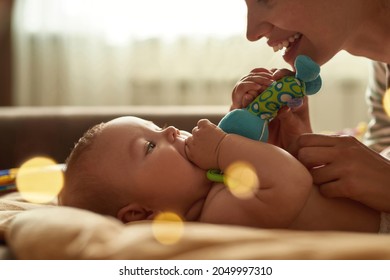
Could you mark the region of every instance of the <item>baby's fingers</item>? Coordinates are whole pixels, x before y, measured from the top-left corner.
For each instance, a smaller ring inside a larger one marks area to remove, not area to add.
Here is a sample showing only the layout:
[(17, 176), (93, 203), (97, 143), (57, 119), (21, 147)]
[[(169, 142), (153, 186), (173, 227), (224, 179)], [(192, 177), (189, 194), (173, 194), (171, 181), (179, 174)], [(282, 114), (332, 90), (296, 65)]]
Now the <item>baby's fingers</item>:
[(251, 82), (242, 82), (235, 87), (232, 93), (232, 104), (231, 109), (237, 109), (245, 107), (248, 100), (252, 99), (257, 96), (260, 91), (262, 90), (262, 86), (258, 84)]
[(296, 74), (290, 70), (286, 69), (279, 69), (274, 72), (272, 77), (274, 80), (278, 80), (286, 76), (293, 76)]
[(247, 82), (250, 82), (255, 83), (260, 85), (269, 86), (275, 80), (271, 77), (273, 76), (267, 76), (255, 74), (251, 75), (248, 75), (240, 80), (239, 84)]
[(272, 76), (273, 71), (271, 70), (269, 70), (265, 68), (254, 68), (256, 69), (252, 69), (250, 72), (250, 74), (260, 74), (269, 75), (271, 78)]
[(259, 84), (251, 81), (246, 81), (237, 85), (234, 90), (235, 93), (238, 93), (239, 96), (242, 96), (250, 91), (253, 91), (258, 92), (263, 87)]

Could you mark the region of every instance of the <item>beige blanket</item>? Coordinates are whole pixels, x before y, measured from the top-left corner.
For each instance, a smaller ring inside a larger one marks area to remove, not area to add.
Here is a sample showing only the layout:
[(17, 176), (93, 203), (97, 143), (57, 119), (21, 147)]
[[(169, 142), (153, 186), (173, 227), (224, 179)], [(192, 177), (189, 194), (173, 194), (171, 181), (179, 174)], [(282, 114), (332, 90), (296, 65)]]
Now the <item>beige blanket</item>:
[[(193, 223), (184, 223), (182, 234), (176, 243), (165, 245), (157, 241), (155, 233), (155, 227), (151, 222), (123, 225), (119, 221), (83, 210), (49, 205), (38, 205), (25, 202), (19, 198), (17, 194), (0, 197), (0, 237), (4, 239), (15, 257), (19, 259), (390, 259), (390, 235), (366, 234), (335, 232), (313, 232), (282, 230), (266, 230), (242, 227)], [(173, 224), (167, 222), (159, 225), (163, 229), (171, 229)]]

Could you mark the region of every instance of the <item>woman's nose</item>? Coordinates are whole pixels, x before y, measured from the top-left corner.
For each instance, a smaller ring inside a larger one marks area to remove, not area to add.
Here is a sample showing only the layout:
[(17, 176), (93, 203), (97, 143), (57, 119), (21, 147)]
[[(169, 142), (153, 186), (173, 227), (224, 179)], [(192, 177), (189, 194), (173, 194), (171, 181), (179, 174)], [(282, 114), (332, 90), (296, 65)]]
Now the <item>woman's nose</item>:
[(247, 20), (247, 31), (246, 36), (249, 41), (255, 41), (259, 40), (264, 37), (267, 37), (270, 32), (272, 31), (273, 25), (266, 21), (262, 20), (261, 15), (251, 14), (248, 13)]
[(180, 136), (180, 131), (173, 126), (170, 126), (166, 128), (163, 131), (164, 135), (167, 137), (168, 141), (172, 142), (175, 141), (176, 138), (179, 134)]

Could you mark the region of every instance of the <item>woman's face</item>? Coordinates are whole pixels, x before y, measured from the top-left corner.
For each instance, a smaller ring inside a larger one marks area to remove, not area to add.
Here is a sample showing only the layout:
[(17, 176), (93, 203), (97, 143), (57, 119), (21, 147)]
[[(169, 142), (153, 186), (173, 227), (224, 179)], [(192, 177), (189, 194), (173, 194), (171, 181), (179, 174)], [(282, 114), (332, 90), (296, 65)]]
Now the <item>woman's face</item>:
[(352, 30), (359, 21), (354, 12), (360, 9), (351, 4), (361, 5), (359, 0), (326, 0), (322, 1), (316, 0), (246, 0), (248, 12), (247, 17), (247, 40), (254, 41), (264, 38), (268, 39), (266, 43), (276, 51), (282, 51), (284, 60), (292, 66), (298, 54), (304, 54), (309, 56), (318, 63), (322, 65), (332, 58), (336, 53), (345, 48)]

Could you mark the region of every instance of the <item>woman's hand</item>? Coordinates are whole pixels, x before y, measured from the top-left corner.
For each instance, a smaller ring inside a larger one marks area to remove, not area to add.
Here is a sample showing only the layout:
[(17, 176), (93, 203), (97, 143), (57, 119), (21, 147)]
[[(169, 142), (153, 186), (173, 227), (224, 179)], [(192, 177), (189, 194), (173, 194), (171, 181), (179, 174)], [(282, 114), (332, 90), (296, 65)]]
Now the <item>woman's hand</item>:
[(297, 149), (296, 145), (298, 137), (302, 134), (307, 133), (311, 133), (312, 131), (309, 114), (308, 101), (307, 97), (303, 97), (303, 103), (300, 107), (296, 108), (290, 108), (286, 106), (280, 109), (277, 116), (270, 122), (268, 127), (269, 131), (269, 135), (268, 142), (279, 147), (284, 149), (296, 157)]
[(269, 70), (262, 68), (257, 68), (252, 70), (249, 74), (241, 78), (236, 84), (233, 90), (232, 95), (232, 102), (230, 110), (239, 109), (247, 107), (254, 99), (270, 85), (271, 85), (274, 80), (272, 76), (275, 70)]
[(227, 134), (223, 132), (220, 128), (206, 119), (201, 119), (203, 120), (199, 120), (197, 125), (192, 131), (192, 135), (186, 139), (186, 154), (189, 160), (201, 168), (206, 170), (208, 169), (219, 168), (218, 162), (218, 158), (219, 148), (220, 144)]
[(322, 194), (327, 197), (343, 197), (352, 199), (360, 202), (379, 211), (390, 212), (390, 161), (370, 149), (354, 138), (349, 136), (330, 136), (314, 134), (304, 134), (299, 137), (297, 155), (298, 159), (308, 168), (312, 175), (315, 184), (318, 185)]

